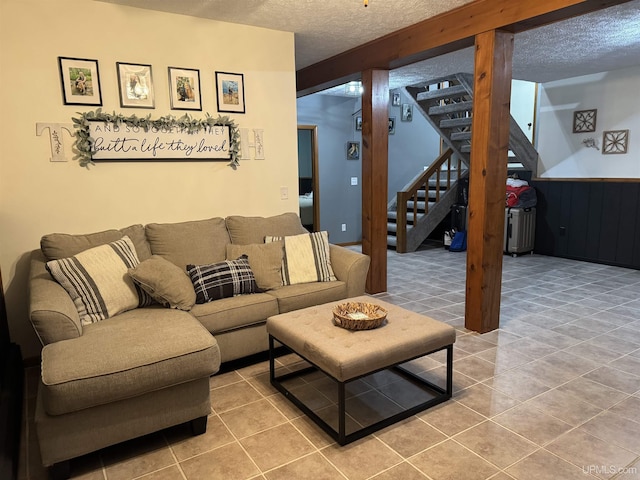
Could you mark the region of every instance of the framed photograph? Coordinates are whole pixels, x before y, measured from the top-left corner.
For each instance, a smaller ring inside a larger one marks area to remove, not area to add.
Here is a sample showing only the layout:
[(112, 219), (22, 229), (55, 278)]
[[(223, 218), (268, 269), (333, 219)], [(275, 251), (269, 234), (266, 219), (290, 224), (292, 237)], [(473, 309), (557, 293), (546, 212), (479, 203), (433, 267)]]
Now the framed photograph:
[(393, 93), (392, 98), (392, 106), (400, 106), (401, 104), (401, 98), (400, 93)]
[(360, 116), (356, 116), (355, 119), (355, 130), (357, 131), (361, 131), (362, 129), (362, 117)]
[(168, 67), (169, 77), (170, 107), (174, 110), (202, 110), (200, 87), (200, 83), (199, 70), (195, 69), (191, 69)]
[(65, 105), (91, 105), (102, 106), (102, 102), (98, 64), (97, 60), (63, 57), (58, 57), (63, 97), (63, 101)]
[(629, 130), (617, 130), (613, 131), (603, 131), (603, 141), (602, 154), (626, 154), (628, 149)]
[(390, 135), (395, 134), (395, 124), (396, 118), (394, 117), (389, 117), (388, 122), (388, 132)]
[(595, 132), (596, 128), (597, 109), (592, 109), (590, 110), (574, 111), (573, 118), (573, 133), (580, 133)]
[(410, 122), (412, 121), (413, 113), (413, 105), (409, 104), (402, 104), (401, 115), (401, 121), (406, 122)]
[(245, 113), (244, 79), (243, 74), (230, 73), (226, 72), (215, 72), (217, 97), (217, 108), (219, 112), (240, 113)]
[(347, 160), (358, 160), (360, 157), (360, 142), (353, 141), (349, 141), (348, 143), (347, 141)]
[(154, 108), (154, 94), (151, 65), (116, 62), (121, 107), (144, 108)]

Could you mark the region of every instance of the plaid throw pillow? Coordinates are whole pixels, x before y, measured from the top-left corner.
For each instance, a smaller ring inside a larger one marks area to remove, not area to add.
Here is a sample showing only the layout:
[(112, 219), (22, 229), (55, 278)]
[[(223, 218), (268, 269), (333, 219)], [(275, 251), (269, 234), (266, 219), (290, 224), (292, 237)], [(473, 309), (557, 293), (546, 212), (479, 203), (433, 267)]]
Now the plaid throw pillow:
[(238, 295), (261, 292), (257, 286), (254, 274), (250, 267), (247, 255), (243, 255), (235, 260), (229, 260), (214, 264), (197, 266), (193, 265), (187, 265), (187, 272), (193, 284), (196, 295), (196, 304), (201, 304), (220, 299), (232, 297)]

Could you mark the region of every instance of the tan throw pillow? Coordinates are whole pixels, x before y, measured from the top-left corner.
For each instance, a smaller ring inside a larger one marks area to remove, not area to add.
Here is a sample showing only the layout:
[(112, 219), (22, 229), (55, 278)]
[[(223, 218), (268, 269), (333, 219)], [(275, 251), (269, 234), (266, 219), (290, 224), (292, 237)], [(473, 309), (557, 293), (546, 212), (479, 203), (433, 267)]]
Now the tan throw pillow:
[(243, 255), (247, 256), (251, 268), (254, 273), (258, 287), (263, 290), (270, 290), (282, 286), (282, 273), (283, 245), (280, 241), (275, 243), (240, 245), (228, 244), (226, 250), (226, 256), (227, 260), (233, 260)]
[(325, 282), (337, 280), (332, 269), (327, 231), (322, 231), (292, 236), (278, 237), (265, 237), (265, 243), (284, 241), (284, 255), (282, 269), (283, 285), (289, 285), (314, 282)]
[(156, 301), (166, 307), (189, 311), (195, 303), (196, 295), (191, 280), (184, 270), (160, 256), (154, 255), (142, 262), (134, 268), (129, 269), (128, 273), (132, 279)]

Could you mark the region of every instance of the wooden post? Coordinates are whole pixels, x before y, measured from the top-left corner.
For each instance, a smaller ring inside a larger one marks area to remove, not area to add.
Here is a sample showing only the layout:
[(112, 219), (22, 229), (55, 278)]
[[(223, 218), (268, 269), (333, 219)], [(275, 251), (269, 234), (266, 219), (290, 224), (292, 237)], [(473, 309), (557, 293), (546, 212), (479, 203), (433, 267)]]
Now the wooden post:
[(387, 70), (367, 70), (362, 73), (363, 94), (362, 99), (362, 115), (363, 119), (362, 144), (362, 251), (371, 257), (371, 263), (366, 283), (366, 292), (372, 294), (386, 291), (387, 285), (387, 203), (388, 181), (388, 115), (389, 93), (389, 74)]
[(470, 169), (468, 238), (465, 320), (465, 328), (483, 333), (499, 328), (499, 323), (504, 233), (504, 216), (509, 138), (510, 112), (510, 98), (512, 71), (513, 33), (493, 30), (476, 35), (472, 133)]

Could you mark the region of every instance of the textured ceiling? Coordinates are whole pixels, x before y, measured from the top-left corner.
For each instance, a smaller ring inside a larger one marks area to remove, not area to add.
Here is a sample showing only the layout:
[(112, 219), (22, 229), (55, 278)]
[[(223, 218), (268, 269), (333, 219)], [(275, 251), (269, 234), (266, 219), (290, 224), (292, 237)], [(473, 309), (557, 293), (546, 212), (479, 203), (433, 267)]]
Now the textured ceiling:
[[(302, 68), (443, 12), (471, 2), (470, 0), (369, 0), (369, 6), (365, 8), (362, 0), (98, 0), (104, 2), (244, 24), (295, 33), (296, 69)], [(515, 36), (513, 77), (517, 79), (542, 82), (640, 65), (640, 0), (635, 0), (608, 9), (521, 33)], [(470, 48), (390, 71), (390, 88), (396, 88), (462, 71), (471, 72), (473, 68), (473, 49)], [(345, 89), (335, 88), (333, 92), (340, 93)]]

